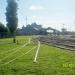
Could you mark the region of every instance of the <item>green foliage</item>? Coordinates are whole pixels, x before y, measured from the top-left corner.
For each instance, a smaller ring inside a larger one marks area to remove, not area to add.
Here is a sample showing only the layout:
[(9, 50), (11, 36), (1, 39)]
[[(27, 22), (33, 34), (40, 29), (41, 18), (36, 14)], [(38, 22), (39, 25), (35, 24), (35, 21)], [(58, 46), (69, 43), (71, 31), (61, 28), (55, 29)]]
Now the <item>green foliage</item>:
[(6, 13), (7, 26), (11, 34), (14, 35), (16, 31), (18, 23), (17, 13), (18, 5), (17, 7), (17, 2), (14, 0), (7, 0), (8, 6), (7, 4)]
[(0, 23), (0, 37), (2, 38), (7, 36), (8, 29), (7, 31), (7, 28), (3, 25), (5, 24)]

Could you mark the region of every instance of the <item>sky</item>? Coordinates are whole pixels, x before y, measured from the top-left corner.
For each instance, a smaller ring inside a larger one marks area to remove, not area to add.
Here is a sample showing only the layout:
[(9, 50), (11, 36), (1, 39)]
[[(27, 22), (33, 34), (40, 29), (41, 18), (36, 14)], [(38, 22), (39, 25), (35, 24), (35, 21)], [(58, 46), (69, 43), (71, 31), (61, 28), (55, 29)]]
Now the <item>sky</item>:
[[(66, 28), (68, 30), (75, 31), (75, 0), (19, 0), (18, 3), (18, 13), (17, 11), (18, 15), (18, 21), (19, 19), (18, 23), (18, 27), (21, 28), (23, 25), (26, 26), (26, 15), (27, 17), (27, 24), (32, 24), (30, 23), (37, 22), (35, 23), (40, 24), (44, 27), (51, 27), (55, 28), (59, 30), (63, 27), (63, 23), (64, 24), (64, 28)], [(6, 25), (7, 21), (6, 23), (6, 15), (5, 17), (6, 7), (7, 5), (6, 0), (0, 0), (0, 22), (1, 22)]]

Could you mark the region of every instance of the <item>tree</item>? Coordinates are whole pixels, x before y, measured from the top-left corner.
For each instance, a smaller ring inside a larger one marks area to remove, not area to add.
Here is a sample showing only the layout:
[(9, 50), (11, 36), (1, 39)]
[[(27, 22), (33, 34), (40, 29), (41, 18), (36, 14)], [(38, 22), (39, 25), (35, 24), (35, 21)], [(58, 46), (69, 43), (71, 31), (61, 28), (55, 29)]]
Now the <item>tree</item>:
[(7, 31), (8, 33), (6, 26), (5, 28), (4, 24), (0, 23), (0, 38), (6, 37), (7, 35)]
[(13, 37), (13, 43), (17, 42), (16, 41), (16, 32), (18, 24), (18, 19), (17, 14), (18, 6), (16, 0), (7, 0), (6, 15), (6, 18), (8, 30), (9, 30), (11, 37)]

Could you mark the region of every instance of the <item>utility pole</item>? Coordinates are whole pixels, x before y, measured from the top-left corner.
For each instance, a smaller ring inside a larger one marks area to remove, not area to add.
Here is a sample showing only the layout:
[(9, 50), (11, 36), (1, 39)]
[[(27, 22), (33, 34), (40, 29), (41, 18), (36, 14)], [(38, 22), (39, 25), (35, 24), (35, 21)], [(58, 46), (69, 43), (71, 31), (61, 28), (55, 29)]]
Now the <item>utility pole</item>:
[(66, 24), (63, 24), (63, 30), (65, 25)]
[(26, 17), (26, 26), (27, 24), (27, 15)]

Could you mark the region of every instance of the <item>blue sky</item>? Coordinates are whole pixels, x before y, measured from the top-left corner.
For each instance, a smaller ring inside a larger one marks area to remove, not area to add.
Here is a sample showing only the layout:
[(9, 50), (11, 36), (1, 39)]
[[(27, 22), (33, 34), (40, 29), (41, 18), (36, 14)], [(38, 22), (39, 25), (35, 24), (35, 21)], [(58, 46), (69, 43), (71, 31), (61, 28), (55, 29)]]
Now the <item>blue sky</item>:
[[(18, 9), (19, 7), (18, 12), (18, 16), (19, 20), (18, 27), (23, 27), (21, 26), (26, 25), (26, 15), (28, 19), (28, 24), (31, 24), (32, 22), (36, 22), (36, 23), (44, 25), (42, 26), (45, 27), (52, 27), (60, 30), (63, 26), (63, 24), (65, 24), (64, 27), (68, 29), (69, 30), (75, 31), (75, 0), (19, 0), (18, 5)], [(6, 0), (0, 0), (0, 22), (4, 23), (5, 25), (6, 23), (6, 19), (5, 15), (7, 3), (6, 4)]]

